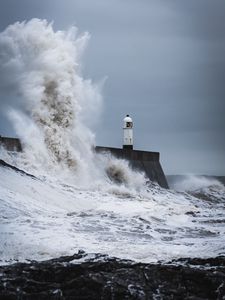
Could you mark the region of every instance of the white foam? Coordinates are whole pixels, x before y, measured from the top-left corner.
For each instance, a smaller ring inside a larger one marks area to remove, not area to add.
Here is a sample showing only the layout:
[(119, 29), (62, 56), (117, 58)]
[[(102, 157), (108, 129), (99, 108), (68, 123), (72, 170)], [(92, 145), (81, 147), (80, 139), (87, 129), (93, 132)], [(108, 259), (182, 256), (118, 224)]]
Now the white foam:
[(177, 181), (173, 183), (173, 187), (175, 190), (182, 191), (194, 191), (212, 186), (222, 187), (223, 185), (218, 180), (204, 176), (199, 176), (188, 174), (190, 175), (181, 176), (181, 180), (178, 176), (178, 180)]
[(66, 184), (57, 179), (47, 177), (39, 179), (35, 179), (8, 169), (0, 168), (0, 200), (1, 244), (0, 248), (2, 263), (4, 264), (8, 261), (32, 259), (44, 259), (71, 254), (81, 249), (91, 253), (102, 253), (143, 262), (154, 262), (158, 260), (167, 260), (180, 257), (206, 257), (224, 254), (224, 223), (217, 220), (225, 220), (225, 214), (219, 205), (214, 205), (212, 211), (212, 205), (188, 195), (153, 188), (146, 193), (127, 191), (124, 195), (123, 186), (121, 193), (115, 193), (109, 189), (84, 189), (71, 185)]

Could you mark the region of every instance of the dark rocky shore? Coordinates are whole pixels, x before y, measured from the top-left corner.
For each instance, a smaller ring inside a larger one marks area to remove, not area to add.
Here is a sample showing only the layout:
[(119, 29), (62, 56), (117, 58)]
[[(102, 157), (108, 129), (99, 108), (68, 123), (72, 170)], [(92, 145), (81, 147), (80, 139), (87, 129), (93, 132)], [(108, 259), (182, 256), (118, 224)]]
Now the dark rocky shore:
[(79, 253), (72, 256), (63, 257), (41, 262), (32, 261), (29, 263), (17, 263), (12, 265), (0, 267), (0, 299), (18, 299), (22, 300), (45, 299), (77, 299), (81, 300), (86, 299), (90, 300), (105, 299), (196, 299), (225, 299), (225, 257), (221, 257), (206, 259), (184, 259), (164, 264), (159, 263), (155, 264), (151, 264), (135, 263), (131, 261), (121, 260), (98, 254), (90, 256), (80, 251)]

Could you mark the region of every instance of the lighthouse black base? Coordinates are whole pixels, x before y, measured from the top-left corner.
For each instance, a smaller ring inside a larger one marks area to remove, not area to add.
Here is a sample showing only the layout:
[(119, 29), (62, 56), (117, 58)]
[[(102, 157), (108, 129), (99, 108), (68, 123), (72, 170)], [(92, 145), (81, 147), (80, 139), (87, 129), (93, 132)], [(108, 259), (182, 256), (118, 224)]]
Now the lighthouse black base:
[(152, 152), (136, 150), (133, 150), (129, 148), (123, 148), (123, 149), (107, 147), (102, 147), (98, 146), (95, 148), (96, 152), (104, 153), (105, 152), (109, 152), (116, 157), (119, 158), (127, 160), (132, 168), (138, 170), (143, 171), (150, 180), (158, 183), (161, 187), (165, 188), (169, 188), (168, 185), (166, 178), (160, 163), (160, 156), (159, 152)]
[(133, 150), (133, 145), (123, 145), (123, 149), (128, 149)]

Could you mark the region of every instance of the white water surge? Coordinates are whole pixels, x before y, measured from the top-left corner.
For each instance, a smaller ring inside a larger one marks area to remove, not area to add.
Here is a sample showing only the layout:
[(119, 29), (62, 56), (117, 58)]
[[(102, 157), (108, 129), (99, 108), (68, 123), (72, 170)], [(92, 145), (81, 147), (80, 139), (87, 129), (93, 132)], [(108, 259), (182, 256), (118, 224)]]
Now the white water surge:
[[(5, 84), (10, 85), (18, 101), (5, 108), (23, 144), (24, 153), (11, 155), (2, 149), (0, 157), (37, 177), (33, 178), (10, 169), (0, 167), (0, 250), (2, 263), (13, 260), (44, 259), (73, 253), (80, 249), (90, 252), (100, 252), (119, 257), (148, 262), (188, 256), (213, 256), (225, 253), (224, 238), (225, 213), (224, 208), (224, 186), (213, 182), (213, 199), (209, 198), (211, 189), (207, 186), (194, 196), (186, 193), (164, 190), (154, 184), (147, 185), (143, 174), (132, 171), (125, 161), (116, 159), (108, 155), (96, 155), (93, 150), (95, 143), (93, 131), (94, 126), (93, 121), (100, 117), (102, 102), (99, 86), (81, 77), (81, 56), (89, 37), (88, 33), (78, 36), (76, 28), (72, 28), (65, 32), (53, 30), (52, 24), (35, 19), (28, 22), (12, 24), (0, 36), (0, 71), (5, 73)], [(113, 182), (113, 173), (121, 177), (120, 183)], [(199, 200), (204, 193), (207, 188), (207, 200)]]

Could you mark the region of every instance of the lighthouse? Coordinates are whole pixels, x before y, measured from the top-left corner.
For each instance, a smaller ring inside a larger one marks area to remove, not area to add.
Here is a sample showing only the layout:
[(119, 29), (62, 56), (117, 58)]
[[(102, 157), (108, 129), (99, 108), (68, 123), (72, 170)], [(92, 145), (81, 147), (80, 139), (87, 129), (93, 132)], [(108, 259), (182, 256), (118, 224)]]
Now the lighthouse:
[(123, 121), (124, 122), (123, 129), (123, 149), (133, 149), (133, 123), (132, 118), (128, 115), (127, 114)]

